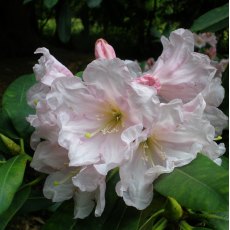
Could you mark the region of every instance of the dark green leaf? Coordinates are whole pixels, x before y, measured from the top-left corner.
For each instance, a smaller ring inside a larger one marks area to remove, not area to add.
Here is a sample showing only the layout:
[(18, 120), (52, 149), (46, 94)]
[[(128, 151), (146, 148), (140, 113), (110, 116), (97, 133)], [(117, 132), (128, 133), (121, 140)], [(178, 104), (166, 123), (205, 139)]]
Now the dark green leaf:
[(6, 111), (2, 108), (0, 108), (0, 121), (1, 119), (0, 126), (0, 133), (2, 133), (7, 136), (13, 139), (19, 139), (18, 135), (8, 115)]
[(225, 18), (227, 19), (224, 19), (220, 21), (219, 22), (212, 25), (206, 28), (205, 27), (205, 31), (214, 32), (216, 32), (226, 28), (228, 28), (229, 24), (229, 18)]
[(26, 4), (35, 0), (24, 0), (23, 3), (24, 4)]
[(102, 1), (103, 0), (87, 0), (87, 4), (89, 8), (92, 8), (99, 7)]
[[(117, 169), (115, 169), (109, 173), (107, 177), (107, 182), (105, 198), (106, 202), (105, 206), (105, 210), (100, 218), (95, 218), (94, 214), (93, 212), (90, 216), (83, 220), (78, 219), (77, 222), (76, 229), (85, 230), (94, 230), (96, 225), (97, 226), (97, 230), (101, 230), (105, 224), (105, 223), (113, 214), (115, 208), (121, 199), (117, 195), (114, 188), (119, 179), (119, 177)], [(124, 205), (123, 201), (121, 204)]]
[(21, 154), (19, 155), (14, 157), (9, 160), (0, 167), (0, 214), (2, 214), (10, 205), (12, 201), (17, 190), (21, 184), (23, 179), (25, 169), (26, 165), (27, 157), (26, 155)]
[(57, 23), (58, 29), (58, 35), (61, 42), (66, 43), (70, 40), (71, 36), (71, 10), (69, 4), (66, 2), (65, 1), (60, 11), (58, 18), (58, 25)]
[(22, 214), (27, 213), (37, 211), (48, 208), (49, 207), (54, 204), (51, 200), (45, 198), (42, 192), (40, 191), (31, 191), (31, 193), (29, 197), (22, 207), (20, 211)]
[(137, 230), (139, 226), (140, 220), (141, 212), (135, 208), (131, 207), (128, 207), (121, 198), (117, 201), (115, 208), (114, 206), (113, 212), (110, 215), (106, 222), (103, 225), (103, 230), (109, 229), (120, 230), (129, 230), (127, 229)]
[(27, 199), (30, 193), (30, 187), (28, 187), (22, 190), (16, 193), (14, 198), (13, 201), (8, 209), (1, 215), (0, 216), (0, 230), (4, 230), (7, 225), (9, 222), (21, 207), (23, 204)]
[(222, 161), (221, 165), (224, 169), (228, 170), (229, 168), (229, 159), (227, 157), (223, 156), (221, 157)]
[(47, 7), (49, 9), (53, 8), (58, 2), (58, 0), (43, 0), (45, 7)]
[(192, 24), (191, 30), (195, 32), (200, 31), (207, 31), (214, 32), (225, 27), (228, 27), (228, 24), (225, 23), (228, 21), (229, 13), (229, 4), (226, 4), (222, 6), (214, 9), (204, 14), (194, 21), (193, 26)]
[(228, 219), (229, 215), (228, 212), (224, 212), (220, 213), (208, 213), (207, 215), (209, 216), (208, 221), (209, 225), (213, 228), (211, 229), (220, 230), (224, 230), (228, 229), (229, 223), (229, 217)]
[(46, 223), (43, 227), (42, 230), (63, 230), (69, 230), (73, 229), (76, 223), (76, 221), (77, 220), (73, 219), (73, 209), (74, 211), (73, 203), (74, 205), (73, 199), (62, 204), (52, 216)]
[(165, 196), (169, 196), (173, 197), (183, 206), (194, 210), (213, 211), (224, 211), (228, 210), (228, 171), (212, 162), (212, 161), (203, 155), (199, 154), (197, 158), (192, 162), (186, 166), (174, 169), (173, 173), (162, 175), (155, 183), (155, 189), (160, 193)]
[(31, 108), (27, 105), (26, 96), (27, 90), (35, 83), (35, 79), (33, 74), (28, 74), (30, 75), (24, 75), (15, 80), (12, 84), (8, 87), (3, 96), (3, 108), (7, 113), (12, 123), (17, 131), (20, 135), (22, 137), (28, 137), (31, 133), (33, 129), (31, 128), (29, 123), (26, 121), (26, 117), (30, 114), (34, 113), (33, 109)]

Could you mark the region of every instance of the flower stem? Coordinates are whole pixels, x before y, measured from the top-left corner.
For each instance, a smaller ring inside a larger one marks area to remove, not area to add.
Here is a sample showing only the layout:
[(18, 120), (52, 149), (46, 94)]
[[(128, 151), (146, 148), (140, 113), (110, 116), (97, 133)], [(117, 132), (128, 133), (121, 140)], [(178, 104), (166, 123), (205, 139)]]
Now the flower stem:
[(21, 190), (27, 187), (36, 185), (37, 184), (44, 179), (46, 175), (42, 175), (40, 176), (34, 180), (28, 183), (21, 186), (19, 190)]

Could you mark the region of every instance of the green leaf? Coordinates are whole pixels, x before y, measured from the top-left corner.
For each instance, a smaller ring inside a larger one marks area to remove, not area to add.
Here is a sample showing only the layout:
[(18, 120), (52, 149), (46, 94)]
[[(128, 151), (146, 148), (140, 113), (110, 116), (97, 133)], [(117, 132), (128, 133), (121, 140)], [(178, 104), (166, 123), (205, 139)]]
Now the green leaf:
[(19, 212), (24, 214), (27, 213), (32, 212), (39, 211), (43, 209), (45, 209), (53, 205), (54, 203), (50, 200), (45, 198), (42, 192), (41, 191), (33, 190), (32, 190), (30, 195), (29, 197), (24, 204)]
[(221, 157), (222, 161), (221, 166), (222, 167), (227, 170), (229, 169), (229, 159), (227, 157), (223, 156)]
[(128, 207), (121, 198), (120, 198), (116, 204), (116, 205), (113, 210), (106, 222), (103, 225), (103, 230), (109, 229), (120, 230), (127, 230), (129, 229), (136, 230), (138, 229), (140, 220), (141, 212), (135, 208), (131, 207)]
[(177, 168), (171, 173), (162, 175), (155, 183), (154, 187), (156, 191), (165, 196), (169, 196), (173, 197), (183, 206), (194, 210), (209, 211), (209, 212), (214, 211), (214, 212), (223, 210), (224, 211), (228, 210), (228, 171), (221, 167), (216, 165), (216, 164), (206, 157), (200, 154), (198, 154), (197, 158), (189, 164), (183, 167)]
[(43, 227), (42, 230), (64, 230), (62, 229), (68, 230), (72, 230), (75, 225), (77, 220), (73, 219), (73, 209), (74, 211), (73, 202), (74, 204), (73, 200), (70, 201), (68, 201), (62, 204), (52, 216), (46, 223)]
[(154, 194), (153, 199), (151, 203), (147, 208), (142, 211), (141, 212), (141, 216), (139, 225), (140, 229), (138, 230), (147, 230), (152, 229), (153, 224), (158, 217), (161, 216), (164, 211), (166, 203), (167, 203), (167, 198), (161, 195), (157, 192), (154, 192)]
[(19, 154), (21, 150), (21, 147), (16, 143), (12, 140), (6, 136), (0, 133), (0, 138), (1, 140), (5, 145), (9, 151), (10, 152), (13, 154)]
[(12, 201), (17, 190), (21, 184), (23, 179), (25, 168), (26, 166), (27, 156), (23, 154), (20, 154), (20, 155), (13, 157), (0, 167), (0, 214), (2, 214), (10, 205)]
[(35, 83), (35, 79), (33, 74), (28, 74), (30, 75), (24, 75), (15, 80), (14, 82), (10, 84), (10, 85), (5, 92), (3, 96), (3, 108), (7, 113), (10, 119), (16, 130), (22, 138), (23, 137), (28, 137), (31, 133), (33, 129), (29, 126), (31, 125), (26, 121), (26, 117), (30, 114), (34, 114), (34, 110), (27, 105), (26, 96), (26, 94), (29, 88)]
[(229, 4), (226, 4), (222, 6), (214, 9), (204, 14), (194, 21), (193, 26), (192, 24), (191, 30), (195, 32), (199, 31), (214, 32), (215, 32), (226, 27), (228, 27), (229, 7)]
[(17, 132), (14, 127), (6, 111), (2, 108), (0, 108), (0, 121), (1, 119), (0, 126), (0, 133), (2, 133), (12, 139), (19, 139)]
[(24, 4), (26, 4), (35, 0), (24, 0), (23, 3)]
[[(114, 188), (119, 180), (119, 176), (118, 171), (119, 170), (115, 169), (110, 172), (109, 173), (106, 179), (107, 184), (106, 187), (105, 201), (106, 199), (105, 209), (101, 217), (99, 218), (95, 218), (94, 213), (91, 213), (91, 215), (83, 220), (78, 219), (77, 222), (76, 229), (85, 230), (94, 230), (96, 225), (97, 226), (97, 230), (102, 230), (104, 225), (105, 227), (105, 223), (113, 214), (114, 210), (121, 199), (117, 195)], [(124, 205), (123, 203), (120, 204)]]
[(19, 191), (16, 193), (14, 198), (13, 201), (8, 209), (1, 215), (0, 216), (0, 230), (4, 230), (9, 222), (21, 207), (23, 204), (27, 199), (30, 193), (30, 187), (28, 187), (24, 189), (20, 191)]
[(103, 0), (87, 0), (87, 4), (89, 8), (92, 8), (99, 7), (102, 1)]
[(76, 76), (82, 79), (83, 75), (83, 71), (79, 71), (81, 72), (76, 73)]
[(71, 10), (69, 4), (66, 2), (64, 2), (62, 7), (58, 16), (58, 20), (57, 27), (58, 25), (57, 31), (58, 29), (58, 35), (61, 42), (66, 43), (70, 40), (71, 36), (71, 18), (72, 18), (71, 14)]
[(209, 225), (213, 228), (211, 229), (220, 230), (224, 230), (228, 229), (229, 225), (229, 213), (227, 212), (223, 212), (219, 213), (211, 213), (213, 214), (208, 213), (207, 216), (209, 216), (208, 221)]
[(58, 2), (58, 0), (43, 0), (43, 2), (46, 8), (47, 7), (49, 9), (53, 8)]

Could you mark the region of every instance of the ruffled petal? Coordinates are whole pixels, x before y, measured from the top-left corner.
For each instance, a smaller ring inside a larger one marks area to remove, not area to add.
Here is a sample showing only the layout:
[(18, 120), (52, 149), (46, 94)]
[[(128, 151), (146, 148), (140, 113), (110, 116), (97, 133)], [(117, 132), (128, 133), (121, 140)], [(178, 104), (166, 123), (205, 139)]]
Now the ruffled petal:
[(53, 80), (59, 77), (70, 77), (74, 75), (63, 65), (58, 61), (50, 54), (48, 49), (44, 48), (39, 48), (35, 51), (35, 55), (36, 54), (40, 53), (44, 55), (38, 60), (39, 64), (35, 64), (35, 65), (33, 68), (35, 75), (36, 79), (44, 84), (49, 86), (52, 84)]

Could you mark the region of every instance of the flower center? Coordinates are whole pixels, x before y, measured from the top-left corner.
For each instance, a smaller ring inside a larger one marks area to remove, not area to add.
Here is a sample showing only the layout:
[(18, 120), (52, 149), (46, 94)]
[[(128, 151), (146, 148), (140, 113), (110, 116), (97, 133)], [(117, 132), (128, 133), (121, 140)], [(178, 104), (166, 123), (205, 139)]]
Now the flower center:
[(165, 161), (166, 157), (162, 147), (158, 142), (154, 136), (150, 136), (152, 137), (148, 137), (147, 140), (140, 143), (139, 148), (141, 148), (142, 158), (145, 163), (151, 167), (161, 164), (161, 162)]
[(116, 108), (112, 108), (111, 110), (104, 112), (103, 116), (105, 121), (98, 129), (93, 132), (86, 132), (85, 135), (86, 138), (90, 138), (101, 132), (103, 135), (107, 134), (119, 132), (120, 129), (124, 127), (123, 122), (123, 116), (122, 112), (118, 109)]

